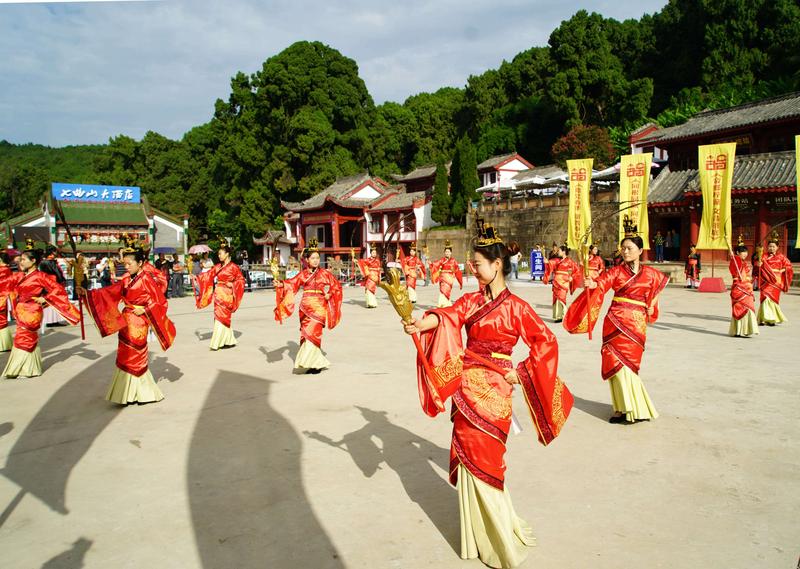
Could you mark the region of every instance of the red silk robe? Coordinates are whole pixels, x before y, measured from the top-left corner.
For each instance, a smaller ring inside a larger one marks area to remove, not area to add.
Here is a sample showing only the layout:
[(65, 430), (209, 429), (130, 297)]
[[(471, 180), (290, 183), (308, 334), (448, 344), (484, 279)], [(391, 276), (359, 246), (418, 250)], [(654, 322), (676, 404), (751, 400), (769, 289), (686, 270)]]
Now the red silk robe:
[(781, 292), (788, 292), (791, 283), (793, 278), (793, 267), (787, 258), (783, 254), (777, 253), (773, 255), (765, 254), (762, 258), (762, 263), (759, 270), (760, 286), (760, 301), (763, 302), (767, 297), (777, 304), (780, 304), (780, 298)]
[(580, 281), (580, 268), (577, 263), (567, 256), (555, 264), (552, 274), (552, 301), (554, 305), (558, 299), (566, 306), (568, 295), (575, 291)]
[[(597, 289), (585, 289), (568, 309), (563, 324), (567, 331), (574, 334), (588, 332), (588, 317), (591, 311), (591, 323), (595, 324), (603, 303), (603, 297), (610, 288), (616, 293), (603, 323), (602, 376), (605, 381), (617, 373), (624, 365), (638, 375), (645, 346), (647, 324), (656, 322), (658, 315), (658, 297), (669, 281), (669, 277), (652, 267), (641, 265), (638, 273), (634, 274), (628, 264), (621, 264), (604, 272), (597, 278)], [(648, 317), (648, 307), (653, 307), (654, 313)]]
[(424, 263), (418, 256), (405, 256), (401, 248), (399, 258), (408, 288), (416, 289), (416, 284), (417, 278), (425, 278), (426, 271)]
[[(452, 307), (429, 310), (440, 318), (438, 327), (421, 335), (423, 350), (434, 375), (428, 376), (425, 368), (418, 359), (418, 385), (421, 403), (425, 413), (433, 417), (444, 409), (444, 400), (452, 394), (453, 404), (451, 417), (454, 424), (451, 444), (450, 482), (456, 484), (458, 465), (463, 464), (474, 476), (498, 489), (503, 489), (505, 468), (504, 456), (511, 419), (513, 388), (496, 369), (491, 369), (477, 359), (475, 355), (489, 360), (504, 370), (512, 370), (511, 352), (520, 338), (530, 347), (529, 356), (516, 367), (527, 405), (541, 443), (547, 445), (558, 435), (572, 408), (573, 396), (557, 375), (558, 347), (556, 338), (527, 303), (506, 289), (495, 299), (488, 302), (481, 292), (467, 293), (457, 300)], [(468, 331), (466, 351), (462, 343), (462, 326)]]
[(547, 284), (550, 282), (554, 274), (555, 268), (560, 261), (560, 257), (552, 257), (547, 259), (544, 269), (543, 283)]
[(739, 320), (746, 316), (748, 311), (755, 311), (755, 306), (752, 276), (752, 268), (750, 263), (744, 262), (739, 256), (735, 256), (730, 260), (729, 269), (733, 278), (733, 282), (730, 293), (732, 305), (732, 314), (734, 319)]
[(376, 293), (378, 283), (380, 282), (381, 264), (379, 257), (371, 258), (365, 259), (358, 259), (358, 265), (364, 279), (362, 283), (366, 290), (374, 294)]
[(596, 280), (599, 275), (605, 270), (605, 264), (603, 260), (600, 256), (590, 255), (588, 263), (589, 267), (589, 274), (592, 279)]
[(66, 321), (73, 325), (79, 323), (81, 318), (79, 310), (70, 302), (65, 288), (57, 282), (54, 276), (35, 270), (30, 273), (12, 273), (9, 279), (9, 294), (12, 301), (14, 316), (17, 322), (17, 327), (14, 339), (14, 347), (32, 353), (38, 345), (38, 333), (43, 317), (43, 307), (32, 299), (36, 297), (44, 297), (48, 305), (55, 309)]
[(214, 317), (227, 328), (231, 327), (233, 313), (239, 308), (244, 294), (245, 280), (238, 266), (233, 261), (223, 265), (218, 263), (209, 271), (192, 276), (196, 306), (200, 309), (207, 307), (213, 299), (214, 307)]
[(454, 282), (458, 281), (460, 289), (463, 289), (463, 276), (456, 260), (452, 257), (448, 258), (444, 257), (439, 260), (431, 264), (431, 272), (432, 282), (437, 283), (438, 281), (440, 291), (445, 297), (449, 299), (452, 291)]
[(165, 295), (168, 288), (168, 282), (167, 278), (163, 272), (158, 269), (152, 264), (148, 261), (145, 261), (142, 266), (141, 270), (151, 275), (162, 289), (162, 291)]
[[(293, 313), (295, 305), (295, 297), (300, 288), (304, 288), (299, 310), (301, 337), (301, 343), (308, 340), (321, 349), (322, 332), (327, 322), (328, 329), (333, 329), (339, 322), (341, 318), (341, 308), (343, 295), (341, 285), (331, 272), (321, 267), (315, 270), (305, 269), (294, 277), (276, 283), (276, 306), (274, 313), (276, 321), (281, 323)], [(325, 300), (326, 290), (330, 299)]]
[[(147, 342), (148, 330), (152, 328), (163, 350), (167, 350), (173, 343), (177, 330), (167, 315), (167, 302), (160, 283), (151, 272), (142, 270), (132, 278), (128, 273), (111, 286), (87, 291), (87, 306), (102, 337), (118, 332), (118, 348), (116, 364), (119, 369), (139, 378), (148, 370), (148, 346)], [(133, 308), (138, 306), (144, 307), (145, 311), (143, 315), (136, 315)], [(119, 310), (120, 300), (125, 304), (121, 313)]]
[(8, 266), (0, 266), (0, 330), (7, 328), (8, 322), (8, 301), (14, 282), (13, 274), (11, 270)]

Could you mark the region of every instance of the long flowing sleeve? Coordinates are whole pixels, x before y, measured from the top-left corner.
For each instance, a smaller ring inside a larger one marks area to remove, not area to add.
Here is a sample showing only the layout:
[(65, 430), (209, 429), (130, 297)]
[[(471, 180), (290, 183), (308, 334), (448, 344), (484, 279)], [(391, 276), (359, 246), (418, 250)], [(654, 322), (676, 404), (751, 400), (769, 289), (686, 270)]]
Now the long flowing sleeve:
[(246, 282), (241, 270), (238, 265), (229, 262), (230, 271), (234, 273), (233, 281), (231, 283), (233, 295), (233, 302), (232, 311), (235, 312), (239, 307), (243, 299)]
[(196, 306), (199, 310), (210, 305), (213, 299), (214, 283), (216, 273), (215, 269), (192, 276), (192, 285)]
[(126, 320), (119, 310), (119, 304), (122, 299), (123, 293), (123, 282), (122, 280), (110, 286), (98, 289), (88, 290), (86, 297), (88, 311), (95, 323), (101, 336), (105, 337), (115, 333), (126, 326)]
[(558, 346), (556, 337), (527, 303), (520, 302), (515, 313), (515, 326), (521, 333), (521, 337), (529, 349), (529, 357), (517, 366), (517, 371), (529, 411), (537, 430), (539, 442), (546, 446), (558, 435), (567, 419), (574, 401), (573, 396), (557, 374), (558, 366)]
[(291, 278), (275, 282), (276, 302), (276, 306), (274, 310), (274, 317), (277, 322), (282, 323), (287, 318), (291, 316), (295, 308), (295, 296), (301, 285), (301, 278), (305, 271), (302, 271)]
[(343, 298), (343, 293), (341, 285), (333, 274), (326, 270), (325, 275), (329, 288), (328, 290), (329, 298), (327, 302), (327, 326), (331, 330), (337, 326), (341, 319), (341, 309)]
[(79, 323), (81, 319), (81, 314), (77, 307), (70, 302), (69, 297), (64, 286), (58, 283), (55, 276), (49, 274), (41, 273), (42, 284), (46, 292), (43, 297), (48, 304), (53, 308), (66, 320), (71, 324), (75, 325)]
[(603, 304), (604, 297), (611, 285), (618, 270), (616, 266), (602, 273), (593, 281), (597, 283), (596, 289), (585, 288), (572, 303), (568, 308), (563, 319), (563, 326), (570, 334), (578, 334), (587, 333), (593, 328), (597, 321)]
[(157, 338), (163, 350), (169, 349), (174, 341), (176, 334), (176, 328), (174, 324), (167, 316), (168, 302), (161, 287), (161, 283), (154, 277), (148, 274), (141, 275), (141, 283), (147, 294), (147, 301), (144, 305), (145, 315)]

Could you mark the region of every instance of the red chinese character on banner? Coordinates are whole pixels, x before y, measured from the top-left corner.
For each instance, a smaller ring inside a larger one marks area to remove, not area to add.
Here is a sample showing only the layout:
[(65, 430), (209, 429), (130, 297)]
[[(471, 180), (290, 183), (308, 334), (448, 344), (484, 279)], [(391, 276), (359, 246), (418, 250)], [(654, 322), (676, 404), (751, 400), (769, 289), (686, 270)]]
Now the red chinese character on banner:
[(724, 154), (719, 154), (716, 158), (709, 155), (706, 160), (705, 165), (705, 169), (708, 171), (725, 170), (727, 167), (728, 157)]
[(570, 181), (587, 181), (586, 168), (581, 168), (579, 169), (575, 169), (571, 170), (570, 175)]
[(627, 172), (627, 176), (631, 178), (637, 177), (641, 177), (645, 175), (645, 167), (644, 163), (638, 163), (635, 165), (632, 164), (628, 166)]

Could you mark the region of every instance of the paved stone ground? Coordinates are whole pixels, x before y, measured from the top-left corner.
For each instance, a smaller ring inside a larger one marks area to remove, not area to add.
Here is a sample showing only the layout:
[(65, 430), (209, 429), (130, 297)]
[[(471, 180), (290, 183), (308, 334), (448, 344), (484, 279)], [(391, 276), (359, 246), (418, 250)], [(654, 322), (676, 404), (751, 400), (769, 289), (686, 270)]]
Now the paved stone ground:
[[(118, 408), (102, 399), (113, 372), (116, 338), (100, 339), (91, 325), (84, 344), (75, 328), (50, 330), (42, 340), (46, 374), (33, 380), (0, 380), (0, 542), (3, 568), (174, 568), (233, 569), (303, 567), (326, 568), (477, 568), (482, 564), (458, 559), (458, 510), (455, 492), (446, 482), (450, 424), (445, 416), (430, 419), (419, 410), (412, 348), (382, 292), (378, 310), (365, 310), (362, 289), (346, 289), (342, 324), (323, 338), (332, 369), (317, 376), (292, 375), (292, 359), (298, 347), (297, 318), (281, 327), (272, 320), (273, 294), (249, 293), (234, 320), (240, 346), (216, 353), (206, 349), (212, 326), (211, 311), (196, 312), (190, 298), (172, 300), (170, 311), (180, 332), (175, 346), (165, 355), (156, 346), (150, 361), (167, 399), (158, 404)], [(599, 338), (573, 337), (554, 325), (561, 347), (560, 373), (576, 396), (576, 406), (561, 436), (547, 449), (538, 444), (528, 416), (516, 405), (525, 431), (509, 440), (508, 483), (517, 511), (532, 524), (539, 540), (524, 567), (555, 568), (790, 568), (798, 561), (800, 445), (798, 371), (800, 294), (787, 295), (782, 305), (792, 322), (750, 339), (728, 338), (729, 298), (669, 287), (662, 298), (663, 317), (649, 332), (642, 376), (662, 416), (655, 422), (626, 427), (607, 423), (610, 411), (608, 387), (599, 378)], [(512, 287), (549, 322), (550, 290), (520, 281)], [(436, 290), (420, 288), (420, 304), (433, 304)], [(514, 353), (516, 361), (526, 354), (522, 343)]]

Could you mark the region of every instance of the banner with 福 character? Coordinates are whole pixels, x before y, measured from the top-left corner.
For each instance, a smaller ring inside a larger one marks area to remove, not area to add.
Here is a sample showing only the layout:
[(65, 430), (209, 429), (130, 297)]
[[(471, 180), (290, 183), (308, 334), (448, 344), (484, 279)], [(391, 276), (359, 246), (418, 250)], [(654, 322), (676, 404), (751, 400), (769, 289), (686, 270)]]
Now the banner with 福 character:
[[(581, 246), (583, 237), (591, 223), (590, 194), (593, 159), (566, 160), (569, 179), (569, 201), (567, 247), (577, 249)], [(586, 242), (591, 244), (591, 235), (587, 235)]]
[(731, 193), (736, 143), (726, 143), (707, 145), (698, 147), (698, 169), (703, 200), (703, 209), (697, 245), (697, 249), (716, 250), (727, 250), (730, 243), (732, 227), (731, 212)]
[(649, 230), (647, 200), (652, 160), (652, 153), (642, 153), (644, 154), (626, 155), (621, 158), (620, 171), (620, 187), (619, 242), (624, 238), (623, 220), (625, 215), (636, 221), (639, 234), (643, 240), (645, 249), (649, 249)]
[[(796, 188), (798, 208), (798, 220), (800, 220), (800, 135), (795, 136), (796, 156)], [(795, 244), (795, 248), (800, 249), (800, 221), (797, 222), (797, 235)]]

